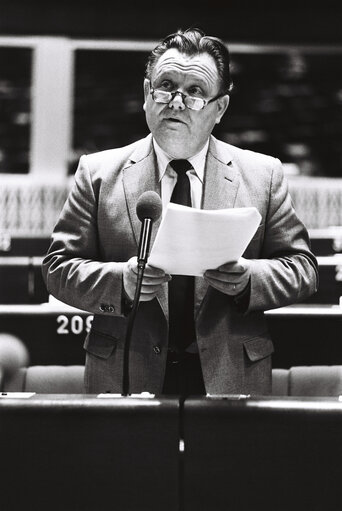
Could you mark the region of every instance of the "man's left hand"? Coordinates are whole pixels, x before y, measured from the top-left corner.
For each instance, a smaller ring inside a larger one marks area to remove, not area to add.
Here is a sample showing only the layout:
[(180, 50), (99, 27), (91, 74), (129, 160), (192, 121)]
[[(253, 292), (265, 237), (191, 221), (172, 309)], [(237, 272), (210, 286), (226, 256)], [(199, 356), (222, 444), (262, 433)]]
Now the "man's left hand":
[(231, 296), (235, 296), (241, 293), (245, 289), (249, 282), (251, 270), (250, 269), (250, 261), (244, 258), (240, 258), (237, 262), (227, 263), (222, 265), (215, 270), (207, 270), (204, 274), (205, 280), (213, 287), (221, 292)]

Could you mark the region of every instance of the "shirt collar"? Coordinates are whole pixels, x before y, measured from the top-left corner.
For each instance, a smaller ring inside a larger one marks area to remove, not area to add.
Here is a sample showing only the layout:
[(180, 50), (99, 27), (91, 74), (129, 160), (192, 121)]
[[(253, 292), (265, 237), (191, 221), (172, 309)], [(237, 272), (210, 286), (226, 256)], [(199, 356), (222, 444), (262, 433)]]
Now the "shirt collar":
[[(205, 162), (208, 149), (209, 145), (209, 138), (206, 143), (202, 149), (196, 154), (188, 159), (193, 167), (195, 172), (202, 183), (203, 183), (204, 179)], [(169, 163), (173, 158), (168, 155), (158, 144), (153, 138), (153, 143), (154, 149), (157, 159), (158, 166), (159, 172), (159, 181), (161, 181), (164, 176), (167, 169)]]

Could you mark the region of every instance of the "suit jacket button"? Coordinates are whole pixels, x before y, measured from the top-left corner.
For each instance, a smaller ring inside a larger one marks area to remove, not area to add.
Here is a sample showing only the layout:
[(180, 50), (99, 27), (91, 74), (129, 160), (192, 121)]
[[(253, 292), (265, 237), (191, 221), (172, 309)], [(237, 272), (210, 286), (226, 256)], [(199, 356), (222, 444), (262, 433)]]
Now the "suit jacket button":
[(159, 346), (155, 346), (154, 345), (153, 350), (155, 354), (160, 354), (161, 352), (161, 350)]
[(109, 312), (113, 312), (115, 311), (115, 307), (111, 304), (107, 306), (107, 311)]
[(99, 306), (99, 310), (102, 312), (106, 312), (107, 307), (106, 306), (105, 304), (102, 304)]

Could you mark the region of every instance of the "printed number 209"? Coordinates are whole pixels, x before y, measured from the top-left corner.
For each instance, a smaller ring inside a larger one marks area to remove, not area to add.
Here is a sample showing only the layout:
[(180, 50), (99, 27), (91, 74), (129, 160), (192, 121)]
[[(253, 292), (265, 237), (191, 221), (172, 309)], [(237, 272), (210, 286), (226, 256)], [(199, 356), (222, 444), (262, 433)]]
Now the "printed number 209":
[(92, 315), (88, 316), (84, 318), (82, 316), (76, 315), (69, 317), (65, 315), (59, 315), (57, 318), (57, 335), (66, 335), (70, 334), (79, 335), (86, 332), (89, 332), (92, 323), (93, 317)]

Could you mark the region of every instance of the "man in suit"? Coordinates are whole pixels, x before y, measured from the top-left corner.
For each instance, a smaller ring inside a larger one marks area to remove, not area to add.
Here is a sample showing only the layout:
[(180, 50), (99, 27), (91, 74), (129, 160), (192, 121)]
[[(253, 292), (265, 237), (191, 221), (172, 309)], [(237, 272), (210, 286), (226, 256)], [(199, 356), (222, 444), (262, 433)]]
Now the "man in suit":
[[(289, 196), (280, 161), (272, 157), (237, 148), (215, 139), (211, 134), (215, 124), (219, 123), (228, 106), (231, 87), (228, 50), (219, 39), (206, 36), (196, 28), (168, 36), (155, 48), (148, 59), (144, 84), (144, 108), (151, 135), (128, 146), (81, 157), (73, 188), (56, 225), (49, 251), (43, 263), (43, 272), (48, 290), (62, 301), (94, 314), (93, 324), (85, 342), (86, 356), (85, 388), (87, 392), (122, 392), (123, 354), (128, 316), (135, 289), (137, 276), (137, 247), (141, 225), (136, 215), (136, 202), (144, 191), (153, 190), (160, 194), (164, 208), (171, 201), (206, 209), (214, 209), (255, 206), (262, 218), (259, 228), (240, 260), (206, 271), (203, 278), (170, 276), (160, 269), (146, 266), (139, 306), (132, 335), (130, 351), (130, 392), (172, 393), (243, 393), (266, 394), (271, 392), (271, 356), (273, 348), (264, 317), (263, 310), (284, 306), (303, 299), (316, 291), (317, 282), (317, 263), (310, 250), (307, 231), (296, 215)], [(159, 225), (159, 221), (153, 226), (152, 243)]]

